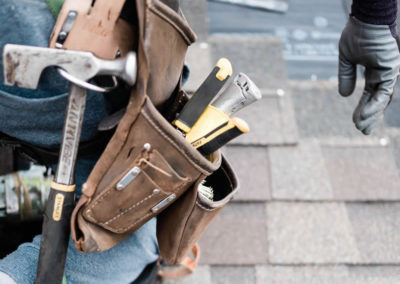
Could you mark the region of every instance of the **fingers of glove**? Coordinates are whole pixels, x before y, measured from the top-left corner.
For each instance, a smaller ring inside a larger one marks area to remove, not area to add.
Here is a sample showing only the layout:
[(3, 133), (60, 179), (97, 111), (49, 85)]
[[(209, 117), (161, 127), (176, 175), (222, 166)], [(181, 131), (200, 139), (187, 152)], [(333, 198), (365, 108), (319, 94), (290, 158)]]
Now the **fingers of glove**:
[(372, 97), (365, 106), (361, 109), (361, 114), (360, 112), (361, 117), (365, 119), (369, 117), (374, 115), (374, 114), (383, 112), (389, 103), (391, 98), (391, 93), (389, 93), (387, 89), (378, 89)]
[(382, 113), (378, 113), (376, 119), (374, 116), (373, 120), (371, 116), (370, 120), (371, 118), (371, 121), (367, 127), (362, 130), (362, 133), (366, 135), (372, 134), (371, 133), (372, 131), (378, 123), (378, 122), (382, 120), (383, 116), (383, 114)]
[[(365, 119), (359, 119), (355, 121), (355, 125), (357, 129), (364, 132), (365, 131), (373, 128), (383, 115), (383, 113), (377, 113)], [(368, 135), (370, 132), (369, 130), (369, 132)]]
[(340, 52), (339, 59), (339, 68), (338, 75), (339, 87), (338, 85), (339, 93), (343, 96), (348, 96), (352, 94), (354, 90), (356, 83), (356, 65), (345, 59), (342, 53), (343, 52)]
[(363, 119), (361, 116), (361, 112), (365, 106), (371, 99), (373, 95), (373, 93), (371, 89), (368, 85), (366, 85), (362, 95), (358, 104), (356, 108), (353, 113), (353, 121), (356, 125), (357, 121), (359, 121)]

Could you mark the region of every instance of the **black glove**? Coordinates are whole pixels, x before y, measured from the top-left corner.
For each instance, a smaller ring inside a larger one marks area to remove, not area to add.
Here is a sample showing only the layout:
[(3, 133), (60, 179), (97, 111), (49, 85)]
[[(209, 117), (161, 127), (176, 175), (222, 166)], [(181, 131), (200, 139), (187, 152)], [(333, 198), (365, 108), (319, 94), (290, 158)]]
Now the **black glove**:
[(400, 62), (400, 53), (396, 41), (387, 25), (377, 25), (364, 23), (354, 17), (350, 17), (345, 28), (342, 33), (339, 44), (339, 93), (343, 96), (348, 96), (352, 94), (354, 90), (356, 82), (356, 65), (359, 64), (365, 67), (365, 86), (363, 94), (353, 114), (353, 121), (357, 129), (368, 136), (377, 123), (383, 116), (383, 112), (390, 102), (394, 87), (399, 74)]

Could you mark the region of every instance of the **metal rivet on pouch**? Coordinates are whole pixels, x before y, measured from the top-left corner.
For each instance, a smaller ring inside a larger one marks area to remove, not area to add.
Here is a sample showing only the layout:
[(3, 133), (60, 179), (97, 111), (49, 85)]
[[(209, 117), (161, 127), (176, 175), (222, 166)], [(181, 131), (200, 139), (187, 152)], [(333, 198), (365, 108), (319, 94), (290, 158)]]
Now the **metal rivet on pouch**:
[(158, 189), (154, 189), (153, 192), (154, 195), (158, 195), (160, 192), (160, 190)]
[(138, 167), (134, 167), (132, 170), (132, 173), (130, 174), (137, 175), (141, 172), (141, 169)]
[(117, 183), (116, 188), (118, 190), (122, 190), (128, 186), (136, 177), (140, 174), (141, 170), (139, 167), (135, 166), (129, 172), (125, 174), (121, 180)]
[(151, 144), (149, 143), (145, 143), (144, 145), (144, 149), (148, 151), (151, 149)]

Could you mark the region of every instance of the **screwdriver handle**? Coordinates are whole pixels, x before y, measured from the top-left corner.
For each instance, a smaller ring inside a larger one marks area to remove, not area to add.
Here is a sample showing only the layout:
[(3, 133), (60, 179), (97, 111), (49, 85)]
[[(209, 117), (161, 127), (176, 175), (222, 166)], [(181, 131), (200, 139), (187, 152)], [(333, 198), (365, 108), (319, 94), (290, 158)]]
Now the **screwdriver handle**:
[(214, 138), (196, 149), (201, 152), (204, 156), (206, 156), (214, 152), (229, 142), (242, 134), (250, 132), (249, 131), (249, 127), (247, 123), (243, 120), (239, 118), (232, 118), (229, 123), (233, 125), (233, 126), (219, 135)]

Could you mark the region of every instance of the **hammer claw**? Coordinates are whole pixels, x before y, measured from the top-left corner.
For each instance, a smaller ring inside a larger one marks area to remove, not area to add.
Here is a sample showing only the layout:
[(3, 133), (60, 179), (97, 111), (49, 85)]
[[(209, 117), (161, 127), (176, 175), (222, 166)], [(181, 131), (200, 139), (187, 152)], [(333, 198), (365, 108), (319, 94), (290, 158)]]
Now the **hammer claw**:
[(61, 68), (73, 76), (81, 80), (86, 81), (97, 75), (112, 75), (120, 77), (126, 81), (130, 85), (134, 85), (136, 78), (136, 57), (133, 52), (126, 57), (116, 60), (103, 60), (96, 57), (91, 52), (74, 51), (59, 49), (7, 44), (3, 50), (4, 80), (6, 85), (15, 85), (26, 88), (36, 89), (42, 72), (46, 67), (55, 66)]

